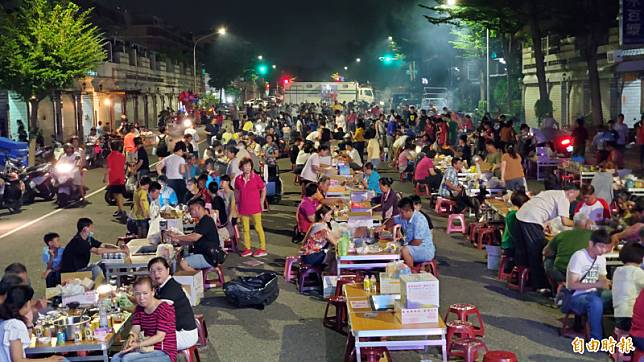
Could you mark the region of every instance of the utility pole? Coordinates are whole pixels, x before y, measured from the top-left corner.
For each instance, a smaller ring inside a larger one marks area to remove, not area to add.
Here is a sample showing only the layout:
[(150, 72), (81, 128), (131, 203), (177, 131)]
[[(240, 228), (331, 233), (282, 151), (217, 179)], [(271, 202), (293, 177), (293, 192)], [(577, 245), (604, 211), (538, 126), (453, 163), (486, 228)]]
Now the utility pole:
[(486, 111), (490, 113), (490, 57), (490, 49), (489, 28), (486, 28)]

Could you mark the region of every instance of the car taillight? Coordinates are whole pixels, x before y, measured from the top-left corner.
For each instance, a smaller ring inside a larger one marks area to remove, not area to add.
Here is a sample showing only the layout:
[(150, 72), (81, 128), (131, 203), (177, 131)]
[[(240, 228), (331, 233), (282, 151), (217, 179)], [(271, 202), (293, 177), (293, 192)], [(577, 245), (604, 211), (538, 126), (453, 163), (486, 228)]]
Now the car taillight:
[(571, 144), (571, 139), (567, 138), (563, 139), (560, 142), (562, 146), (567, 146)]

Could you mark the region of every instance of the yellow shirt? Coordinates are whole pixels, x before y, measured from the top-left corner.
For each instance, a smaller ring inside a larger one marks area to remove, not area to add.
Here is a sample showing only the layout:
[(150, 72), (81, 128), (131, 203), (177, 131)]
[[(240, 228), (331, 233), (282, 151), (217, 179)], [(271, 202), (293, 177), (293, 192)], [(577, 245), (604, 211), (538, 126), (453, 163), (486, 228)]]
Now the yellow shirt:
[(354, 134), (354, 138), (353, 141), (356, 142), (363, 142), (365, 141), (364, 136), (364, 129), (362, 128), (357, 128)]
[(222, 134), (222, 138), (223, 144), (227, 144), (231, 139), (233, 136), (234, 135), (230, 132), (226, 132)]
[(242, 128), (243, 131), (249, 132), (253, 130), (253, 123), (250, 121), (246, 121), (248, 122), (245, 122)]
[(138, 188), (134, 195), (132, 213), (132, 218), (135, 220), (144, 220), (149, 218), (149, 207), (148, 194), (147, 190), (142, 188)]

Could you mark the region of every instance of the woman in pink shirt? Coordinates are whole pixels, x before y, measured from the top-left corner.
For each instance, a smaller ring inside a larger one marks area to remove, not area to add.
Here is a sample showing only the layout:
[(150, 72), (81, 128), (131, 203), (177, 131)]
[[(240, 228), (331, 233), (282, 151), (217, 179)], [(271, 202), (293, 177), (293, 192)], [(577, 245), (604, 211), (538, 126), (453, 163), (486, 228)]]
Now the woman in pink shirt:
[[(235, 197), (238, 211), (243, 227), (245, 249), (241, 254), (242, 258), (250, 256), (259, 257), (267, 255), (266, 246), (266, 240), (261, 218), (262, 206), (265, 202), (266, 194), (265, 184), (261, 177), (253, 172), (253, 161), (249, 158), (244, 158), (239, 163), (239, 169), (243, 172), (235, 178), (234, 186), (235, 190)], [(260, 248), (256, 249), (254, 253), (251, 251), (250, 228), (250, 223), (251, 217), (259, 238)]]
[(311, 183), (306, 186), (305, 191), (305, 196), (300, 203), (297, 210), (297, 218), (298, 228), (301, 233), (306, 233), (309, 229), (312, 223), (315, 222), (315, 213), (319, 206), (319, 202), (314, 197), (318, 191), (318, 183)]

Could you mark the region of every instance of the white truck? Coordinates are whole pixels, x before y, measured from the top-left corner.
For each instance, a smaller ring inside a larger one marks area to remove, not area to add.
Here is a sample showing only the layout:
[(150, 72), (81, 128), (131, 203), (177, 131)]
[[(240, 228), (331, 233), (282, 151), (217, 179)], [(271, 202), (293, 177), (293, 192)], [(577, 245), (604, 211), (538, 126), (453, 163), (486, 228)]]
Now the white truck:
[(334, 82), (294, 82), (286, 86), (284, 94), (284, 103), (293, 104), (299, 104), (304, 102), (311, 103), (319, 103), (324, 102), (332, 104), (334, 101), (343, 102), (349, 102), (362, 101), (370, 103), (374, 102), (374, 96), (373, 89), (369, 86), (362, 86), (357, 82)]

